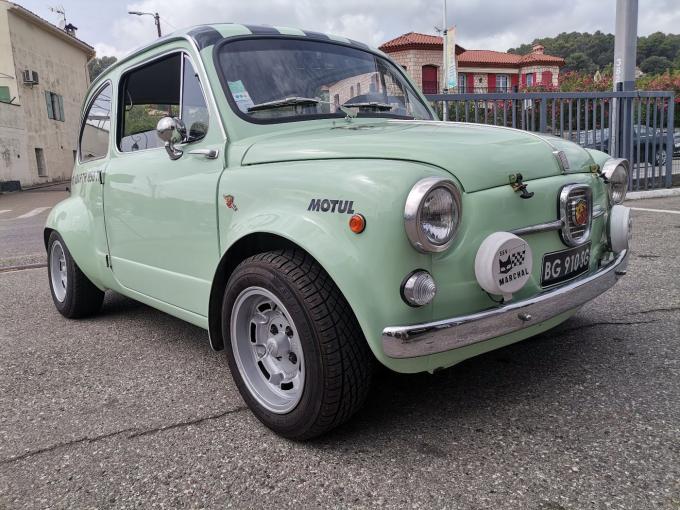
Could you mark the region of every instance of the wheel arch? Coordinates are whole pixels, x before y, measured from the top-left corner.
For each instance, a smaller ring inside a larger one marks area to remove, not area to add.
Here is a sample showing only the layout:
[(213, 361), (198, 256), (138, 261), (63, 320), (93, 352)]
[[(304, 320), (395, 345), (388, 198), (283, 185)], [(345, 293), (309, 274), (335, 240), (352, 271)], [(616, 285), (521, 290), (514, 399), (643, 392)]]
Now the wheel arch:
[(303, 251), (322, 267), (324, 266), (304, 248), (287, 238), (280, 235), (267, 232), (253, 232), (242, 237), (232, 244), (222, 257), (215, 272), (210, 291), (208, 311), (208, 330), (211, 347), (215, 350), (224, 350), (224, 340), (222, 336), (222, 322), (221, 309), (224, 290), (231, 275), (238, 265), (245, 259), (258, 253), (280, 249), (294, 248)]

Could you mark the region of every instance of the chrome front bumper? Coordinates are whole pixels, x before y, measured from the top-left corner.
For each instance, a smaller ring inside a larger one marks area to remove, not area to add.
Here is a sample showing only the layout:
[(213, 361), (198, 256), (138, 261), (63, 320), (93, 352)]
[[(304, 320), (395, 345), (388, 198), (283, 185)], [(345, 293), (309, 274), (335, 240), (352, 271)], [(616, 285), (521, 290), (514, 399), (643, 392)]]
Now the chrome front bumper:
[(387, 327), (382, 331), (382, 344), (385, 355), (392, 358), (409, 358), (428, 355), (451, 350), (512, 333), (543, 322), (563, 313), (577, 308), (598, 296), (613, 286), (621, 276), (625, 275), (628, 251), (626, 250), (617, 255), (615, 259), (607, 265), (602, 267), (595, 273), (522, 301), (514, 302), (477, 313), (428, 323), (407, 326)]

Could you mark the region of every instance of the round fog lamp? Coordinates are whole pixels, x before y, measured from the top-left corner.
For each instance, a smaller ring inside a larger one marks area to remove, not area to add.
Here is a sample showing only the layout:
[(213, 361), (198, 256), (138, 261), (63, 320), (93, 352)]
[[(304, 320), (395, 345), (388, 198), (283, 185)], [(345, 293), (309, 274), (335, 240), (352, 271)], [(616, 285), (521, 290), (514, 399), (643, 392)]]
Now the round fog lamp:
[(629, 208), (621, 205), (614, 205), (609, 215), (608, 236), (609, 244), (612, 251), (617, 254), (628, 249), (630, 239), (632, 235), (632, 222)]
[(436, 295), (437, 288), (433, 277), (427, 271), (421, 270), (417, 270), (407, 277), (402, 286), (402, 296), (406, 303), (412, 306), (422, 306), (430, 303)]

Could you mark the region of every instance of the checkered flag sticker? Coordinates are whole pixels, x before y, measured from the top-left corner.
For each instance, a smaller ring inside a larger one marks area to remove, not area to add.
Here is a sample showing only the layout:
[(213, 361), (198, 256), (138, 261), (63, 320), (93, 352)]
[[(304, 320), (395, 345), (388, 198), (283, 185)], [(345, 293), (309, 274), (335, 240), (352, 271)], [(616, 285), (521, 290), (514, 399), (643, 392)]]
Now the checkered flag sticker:
[(523, 265), (525, 260), (525, 256), (526, 250), (522, 250), (521, 252), (518, 252), (511, 254), (512, 267), (515, 267)]

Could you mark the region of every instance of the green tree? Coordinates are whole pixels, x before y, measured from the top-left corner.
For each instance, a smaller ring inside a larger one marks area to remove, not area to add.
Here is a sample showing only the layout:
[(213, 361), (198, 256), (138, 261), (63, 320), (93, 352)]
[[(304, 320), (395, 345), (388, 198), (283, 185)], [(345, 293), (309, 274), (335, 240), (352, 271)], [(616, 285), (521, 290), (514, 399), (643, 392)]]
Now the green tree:
[(592, 59), (582, 52), (576, 52), (566, 57), (565, 61), (566, 63), (564, 71), (575, 71), (588, 74), (593, 74), (597, 70), (598, 66), (594, 63)]
[(91, 60), (88, 64), (88, 69), (90, 81), (92, 81), (107, 68), (111, 65), (117, 61), (117, 58), (112, 56), (104, 56), (100, 58), (97, 57)]
[[(536, 39), (531, 43), (526, 43), (508, 50), (510, 53), (523, 54), (531, 53), (533, 44), (543, 44), (546, 53), (564, 58), (566, 60), (580, 53), (589, 58), (590, 62), (579, 56), (572, 64), (586, 67), (570, 67), (566, 70), (573, 70), (581, 72), (592, 72), (596, 69), (602, 70), (613, 62), (614, 48), (614, 35), (598, 31), (594, 33), (565, 32), (552, 37)], [(641, 66), (649, 57), (662, 57), (668, 59), (671, 68), (680, 69), (680, 34), (665, 34), (661, 32), (656, 32), (646, 36), (639, 37), (637, 47), (637, 65)], [(591, 61), (594, 67), (589, 66)]]
[(667, 58), (662, 56), (650, 56), (643, 61), (640, 65), (640, 69), (645, 73), (650, 74), (660, 74), (673, 67), (673, 62)]

